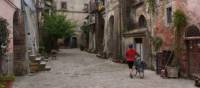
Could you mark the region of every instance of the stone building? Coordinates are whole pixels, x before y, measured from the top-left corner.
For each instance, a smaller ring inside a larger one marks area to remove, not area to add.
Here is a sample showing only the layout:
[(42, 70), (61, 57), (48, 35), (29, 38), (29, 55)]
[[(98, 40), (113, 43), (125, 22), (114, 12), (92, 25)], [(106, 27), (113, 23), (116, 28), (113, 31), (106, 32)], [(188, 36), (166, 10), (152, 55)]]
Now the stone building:
[(183, 45), (182, 47), (181, 56), (178, 61), (180, 66), (180, 72), (182, 76), (194, 76), (192, 75), (200, 72), (199, 66), (200, 68), (200, 58), (199, 60), (200, 55), (196, 53), (198, 53), (200, 48), (199, 43), (199, 38), (200, 34), (199, 29), (199, 21), (200, 15), (197, 9), (198, 8), (199, 8), (200, 1), (196, 0), (184, 0), (186, 1), (180, 0), (169, 0), (165, 1), (157, 0), (156, 7), (157, 5), (156, 13), (158, 14), (153, 18), (157, 19), (154, 21), (155, 26), (151, 28), (154, 28), (152, 32), (155, 35), (153, 36), (158, 36), (162, 38), (164, 42), (161, 48), (161, 51), (166, 50), (168, 50), (173, 51), (174, 49), (175, 34), (174, 33), (176, 29), (174, 28), (173, 23), (173, 18), (174, 13), (177, 9), (183, 11), (187, 18), (187, 25), (184, 26), (186, 27), (181, 29), (181, 30), (183, 33), (182, 37), (181, 38), (181, 45)]
[(104, 16), (105, 22), (104, 39), (104, 51), (108, 57), (109, 56), (110, 56), (115, 59), (120, 55), (120, 32), (121, 28), (120, 19), (121, 18), (120, 15), (120, 5), (119, 0), (108, 0), (106, 1), (105, 2), (105, 14)]
[[(196, 10), (200, 7), (198, 5), (200, 2), (197, 0), (187, 0), (183, 1), (179, 0), (156, 0), (154, 4), (154, 12), (153, 12), (149, 3), (145, 0), (105, 0), (103, 5), (106, 9), (98, 11), (98, 8), (102, 6), (98, 4), (102, 0), (90, 1), (93, 3), (95, 3), (96, 7), (95, 11), (90, 13), (89, 20), (92, 21), (91, 31), (90, 38), (90, 48), (98, 51), (99, 55), (111, 56), (112, 58), (116, 58), (123, 55), (124, 56), (125, 52), (128, 48), (128, 44), (133, 44), (143, 60), (147, 63), (148, 67), (152, 67), (152, 65), (155, 65), (155, 59), (153, 59), (152, 54), (154, 54), (154, 48), (152, 39), (156, 37), (160, 37), (163, 41), (163, 43), (160, 49), (160, 52), (165, 51), (174, 51), (175, 37), (175, 28), (173, 24), (173, 16), (175, 11), (179, 9), (185, 13), (188, 21), (186, 27), (182, 29), (184, 36), (183, 34), (181, 42), (184, 47), (181, 53), (182, 57), (178, 60), (180, 67), (181, 74), (184, 76), (191, 76), (192, 74), (199, 73), (200, 69), (199, 68), (200, 59), (199, 61), (199, 54), (197, 54), (199, 51), (199, 19), (200, 13)], [(100, 50), (103, 45), (103, 52)], [(166, 63), (170, 64), (170, 61), (166, 61)], [(102, 41), (101, 37), (103, 39), (103, 43)]]
[(139, 54), (140, 54), (142, 60), (144, 60), (147, 64), (149, 68), (153, 62), (152, 63), (151, 54), (150, 36), (151, 35), (150, 32), (151, 31), (149, 27), (149, 15), (147, 6), (145, 0), (137, 0), (133, 1), (129, 0), (125, 2), (124, 2), (126, 6), (125, 5), (126, 13), (126, 17), (127, 17), (124, 22), (125, 22), (125, 29), (123, 33), (122, 43), (123, 45), (123, 51), (124, 55), (126, 50), (127, 51), (129, 43), (134, 45), (134, 47), (138, 53)]
[(103, 15), (105, 14), (105, 5), (104, 7), (105, 3), (104, 0), (90, 0), (89, 7), (88, 23), (87, 23), (90, 28), (89, 36), (90, 40), (89, 38), (90, 42), (89, 45), (89, 51), (94, 53), (98, 53), (100, 55), (104, 54), (103, 53), (104, 43), (103, 45), (104, 39), (104, 19)]
[(84, 22), (85, 17), (89, 14), (85, 11), (85, 8), (89, 7), (88, 6), (89, 0), (55, 0), (54, 3), (56, 7), (56, 13), (61, 14), (66, 16), (66, 18), (71, 20), (75, 22), (76, 22), (77, 26), (74, 30), (75, 30), (75, 34), (77, 35), (75, 35), (71, 38), (63, 39), (67, 42), (69, 43), (67, 44), (73, 48), (79, 47), (80, 43), (80, 39), (81, 31), (80, 29)]
[(8, 37), (7, 51), (6, 55), (0, 60), (2, 60), (1, 67), (3, 73), (6, 74), (12, 74), (21, 75), (26, 74), (29, 70), (29, 55), (37, 55), (39, 46), (38, 33), (37, 18), (35, 4), (37, 2), (30, 0), (1, 0), (0, 3), (1, 10), (0, 15), (3, 18), (8, 22), (9, 38)]

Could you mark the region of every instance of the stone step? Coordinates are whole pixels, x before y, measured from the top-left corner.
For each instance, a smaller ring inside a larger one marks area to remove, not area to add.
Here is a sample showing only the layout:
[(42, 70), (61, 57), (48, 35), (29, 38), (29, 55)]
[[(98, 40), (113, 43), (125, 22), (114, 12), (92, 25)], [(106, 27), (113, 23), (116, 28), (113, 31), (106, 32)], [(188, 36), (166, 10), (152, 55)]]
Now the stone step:
[(41, 60), (40, 65), (46, 65), (48, 63), (46, 61), (42, 61)]
[(31, 73), (35, 73), (39, 71), (39, 64), (37, 63), (31, 63), (30, 66)]
[(51, 70), (51, 66), (45, 66), (45, 71), (50, 71)]

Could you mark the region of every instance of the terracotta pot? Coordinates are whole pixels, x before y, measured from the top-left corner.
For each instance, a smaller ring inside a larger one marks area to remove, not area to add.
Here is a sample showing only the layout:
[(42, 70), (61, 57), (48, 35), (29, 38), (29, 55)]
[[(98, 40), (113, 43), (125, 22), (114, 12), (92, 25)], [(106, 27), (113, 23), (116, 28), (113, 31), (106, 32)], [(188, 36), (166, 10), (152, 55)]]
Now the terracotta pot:
[(7, 80), (6, 83), (6, 88), (13, 88), (13, 81), (11, 80)]

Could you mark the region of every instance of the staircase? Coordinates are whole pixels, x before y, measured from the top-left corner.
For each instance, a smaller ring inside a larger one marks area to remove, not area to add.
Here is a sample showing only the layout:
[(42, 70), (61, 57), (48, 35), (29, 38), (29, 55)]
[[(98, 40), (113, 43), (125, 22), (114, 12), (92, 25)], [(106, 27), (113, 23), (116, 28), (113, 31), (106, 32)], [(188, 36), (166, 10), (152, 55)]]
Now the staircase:
[(31, 62), (30, 67), (30, 71), (31, 73), (35, 73), (41, 71), (50, 71), (51, 69), (51, 67), (46, 64), (50, 61), (49, 60), (44, 58), (45, 57), (38, 56), (30, 55), (30, 60)]

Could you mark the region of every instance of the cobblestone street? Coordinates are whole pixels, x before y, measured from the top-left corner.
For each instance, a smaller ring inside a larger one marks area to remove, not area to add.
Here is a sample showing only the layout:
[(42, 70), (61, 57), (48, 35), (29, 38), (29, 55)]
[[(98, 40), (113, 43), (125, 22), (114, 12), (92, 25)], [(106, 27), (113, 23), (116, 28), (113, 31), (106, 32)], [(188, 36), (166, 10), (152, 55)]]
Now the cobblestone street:
[(108, 60), (102, 59), (97, 58), (94, 54), (90, 54), (86, 52), (81, 52), (80, 50), (76, 49), (64, 49), (60, 51), (58, 55), (57, 60), (51, 60), (49, 63), (52, 68), (52, 70), (50, 71), (37, 73), (30, 76), (17, 77), (16, 81), (14, 84), (14, 88), (197, 88), (194, 85), (193, 81), (189, 80), (181, 79), (163, 79), (156, 75), (155, 72), (150, 71), (146, 70), (145, 73), (145, 78), (143, 79), (136, 78), (132, 79), (129, 78), (127, 65), (114, 63)]

